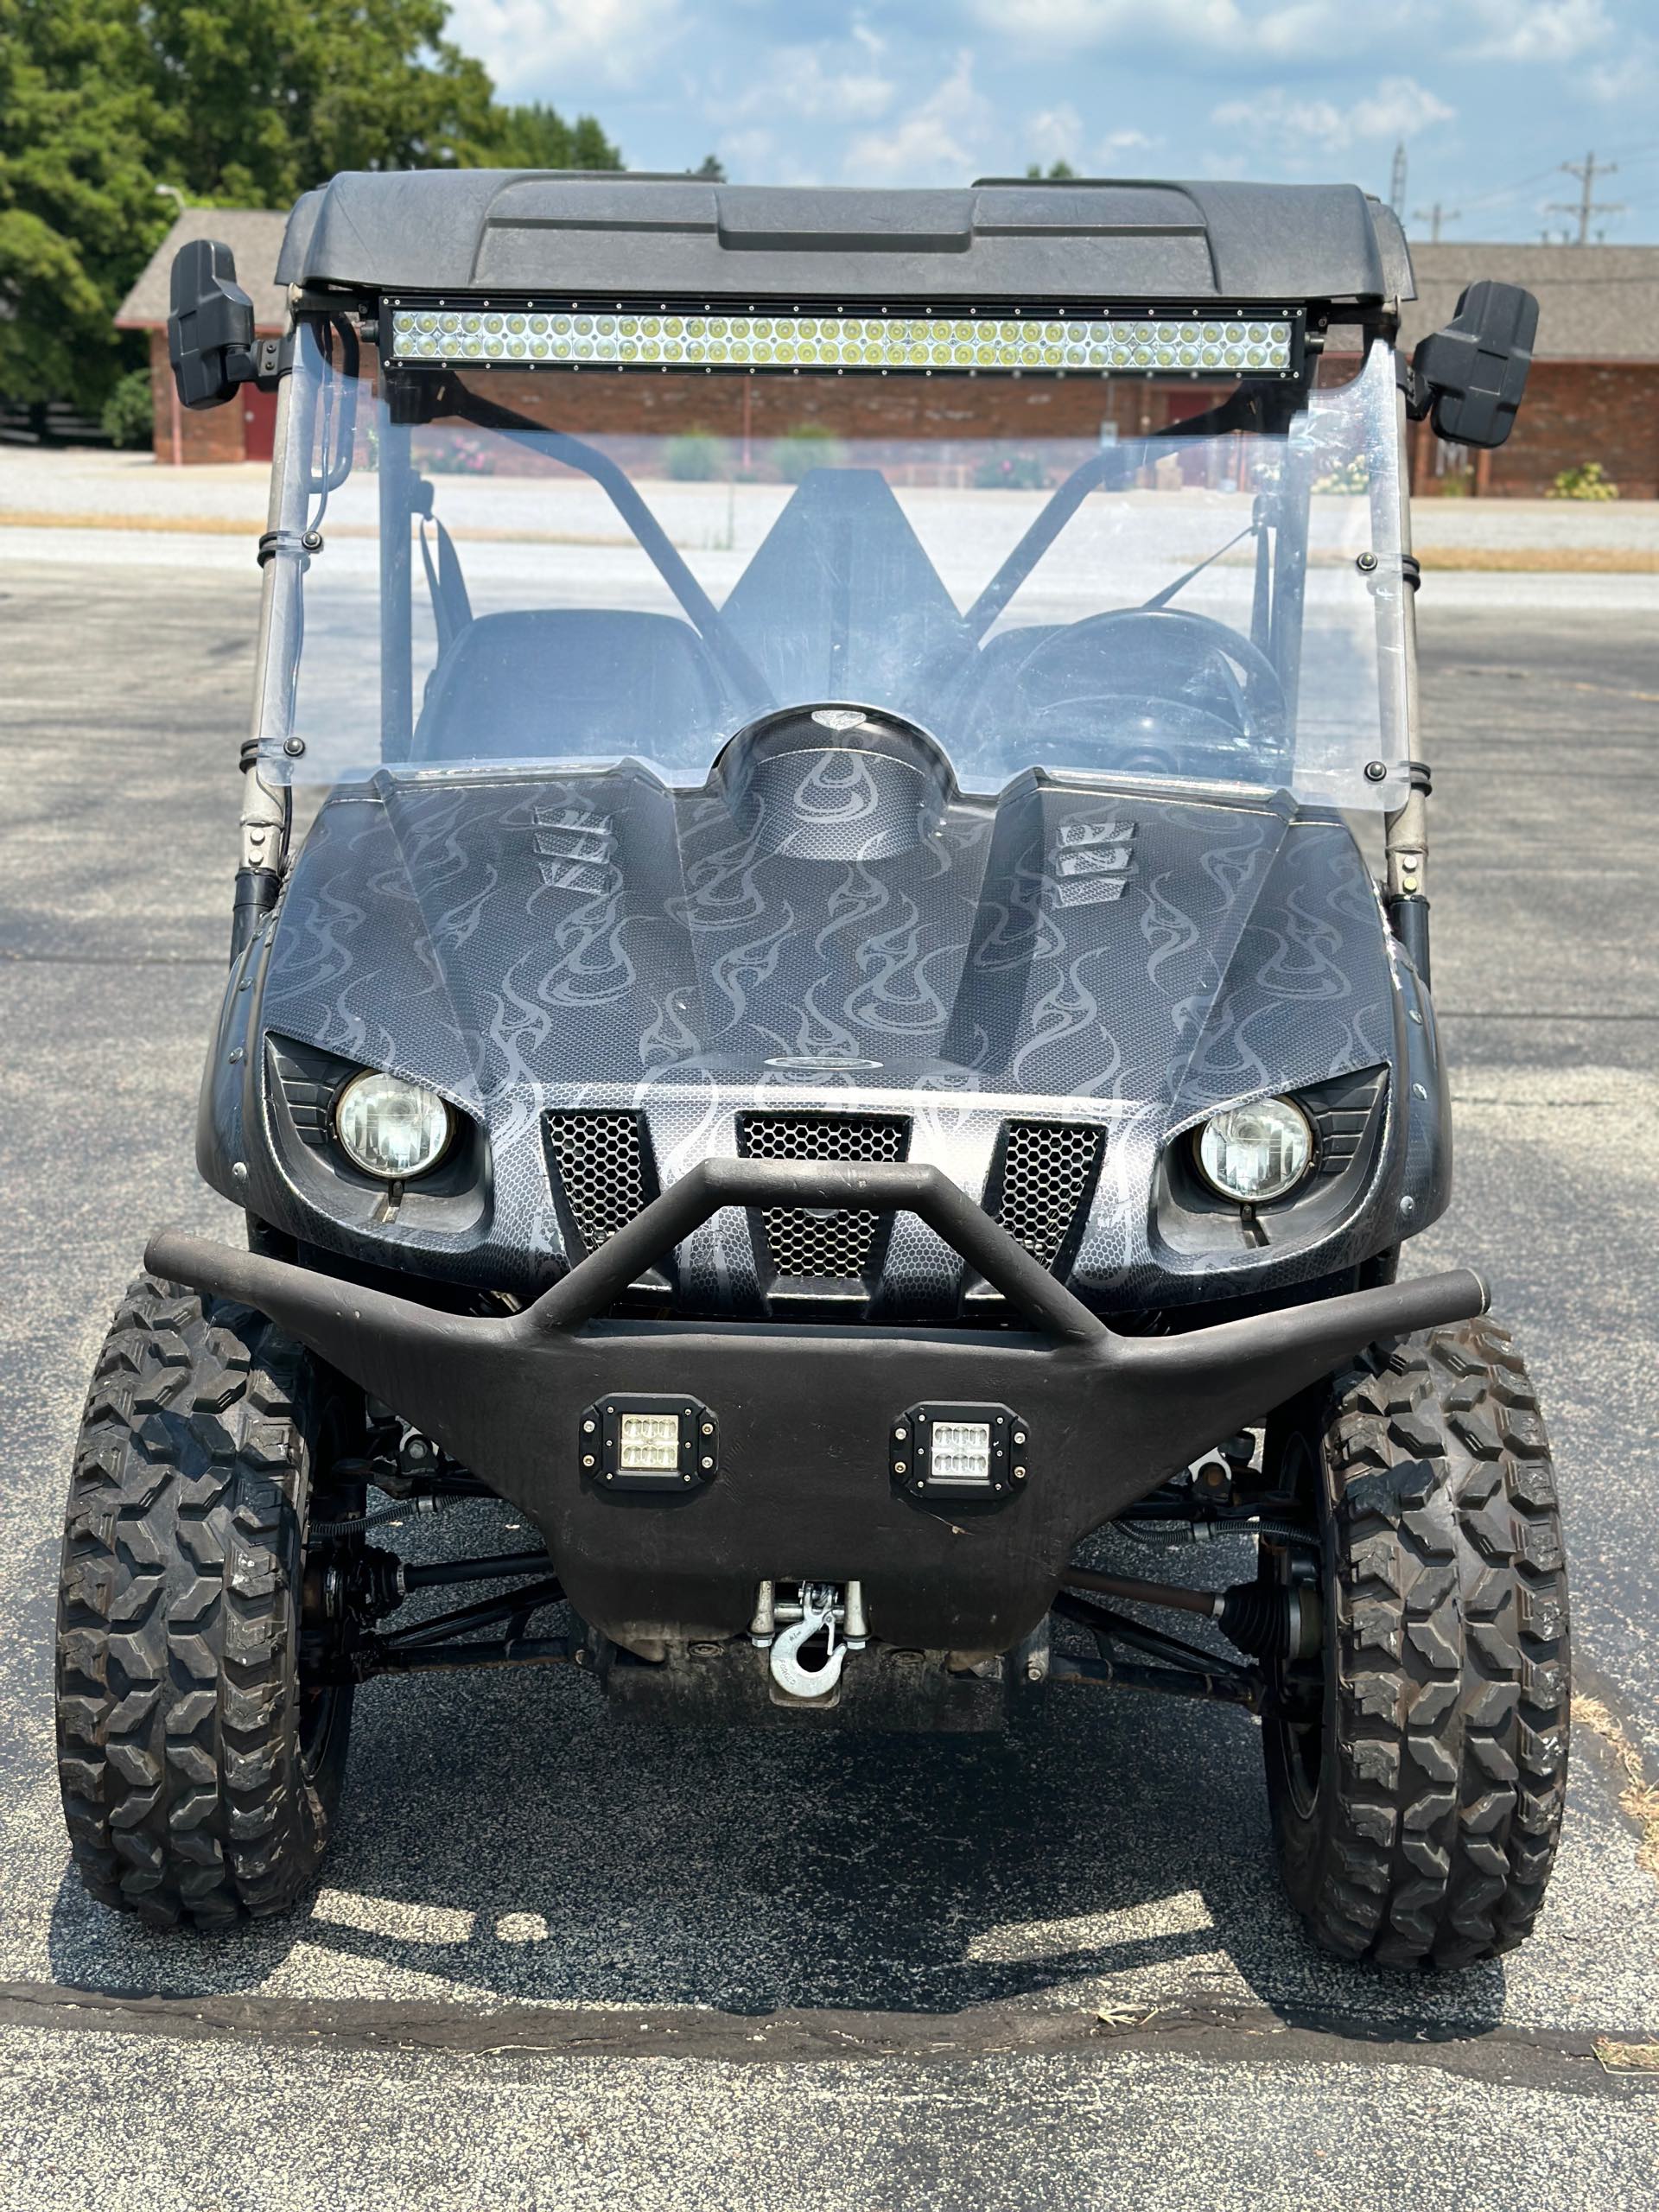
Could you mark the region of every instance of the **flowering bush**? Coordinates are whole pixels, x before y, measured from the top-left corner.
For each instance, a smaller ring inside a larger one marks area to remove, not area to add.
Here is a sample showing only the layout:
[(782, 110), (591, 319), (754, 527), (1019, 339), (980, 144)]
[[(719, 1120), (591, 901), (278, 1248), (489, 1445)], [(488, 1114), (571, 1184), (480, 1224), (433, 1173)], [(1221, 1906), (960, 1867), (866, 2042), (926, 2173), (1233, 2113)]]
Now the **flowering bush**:
[(1601, 501), (1617, 499), (1620, 495), (1618, 486), (1606, 478), (1602, 464), (1593, 461), (1561, 471), (1554, 479), (1546, 497)]
[(976, 466), (973, 479), (976, 488), (1000, 488), (1014, 490), (1046, 489), (1049, 472), (1037, 455), (1027, 454), (987, 457)]
[(415, 457), (417, 465), (431, 474), (493, 475), (497, 456), (493, 448), (465, 432), (439, 433), (429, 441), (421, 440)]
[(1317, 494), (1358, 495), (1370, 491), (1370, 463), (1363, 454), (1355, 454), (1315, 480), (1311, 489)]

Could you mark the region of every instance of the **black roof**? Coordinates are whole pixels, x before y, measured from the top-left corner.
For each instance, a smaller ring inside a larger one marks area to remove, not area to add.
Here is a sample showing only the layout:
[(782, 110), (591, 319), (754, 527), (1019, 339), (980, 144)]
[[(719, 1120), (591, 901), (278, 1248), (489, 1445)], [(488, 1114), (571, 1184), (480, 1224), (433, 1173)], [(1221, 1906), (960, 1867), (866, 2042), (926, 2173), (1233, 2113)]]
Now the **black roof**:
[(634, 174), (467, 170), (342, 174), (296, 204), (276, 270), (281, 282), (376, 290), (648, 293), (713, 296), (1283, 301), (1389, 301), (1412, 296), (1411, 266), (1393, 213), (1356, 187), (1118, 181), (984, 181), (962, 189), (896, 190), (731, 186)]

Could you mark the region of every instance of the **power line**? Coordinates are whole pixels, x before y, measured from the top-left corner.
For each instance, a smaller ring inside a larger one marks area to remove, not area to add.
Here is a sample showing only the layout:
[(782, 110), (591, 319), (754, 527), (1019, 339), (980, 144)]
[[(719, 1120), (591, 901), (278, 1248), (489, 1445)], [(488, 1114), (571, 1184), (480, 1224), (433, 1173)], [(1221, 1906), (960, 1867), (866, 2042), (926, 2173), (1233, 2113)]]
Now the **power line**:
[(1437, 200), (1428, 210), (1414, 211), (1413, 221), (1429, 224), (1429, 242), (1435, 245), (1440, 242), (1443, 224), (1453, 223), (1461, 219), (1461, 211), (1444, 209), (1441, 202)]
[(1535, 173), (1510, 185), (1474, 196), (1471, 200), (1471, 207), (1478, 207), (1514, 197), (1532, 186), (1546, 181), (1560, 171), (1554, 164), (1547, 169)]
[(1576, 203), (1548, 203), (1542, 212), (1564, 213), (1577, 218), (1578, 235), (1574, 243), (1582, 247), (1589, 243), (1592, 218), (1598, 214), (1618, 214), (1625, 212), (1624, 203), (1602, 203), (1593, 198), (1595, 177), (1618, 173), (1618, 162), (1599, 162), (1592, 150), (1581, 164), (1569, 162), (1560, 164), (1560, 170), (1580, 179), (1582, 189)]

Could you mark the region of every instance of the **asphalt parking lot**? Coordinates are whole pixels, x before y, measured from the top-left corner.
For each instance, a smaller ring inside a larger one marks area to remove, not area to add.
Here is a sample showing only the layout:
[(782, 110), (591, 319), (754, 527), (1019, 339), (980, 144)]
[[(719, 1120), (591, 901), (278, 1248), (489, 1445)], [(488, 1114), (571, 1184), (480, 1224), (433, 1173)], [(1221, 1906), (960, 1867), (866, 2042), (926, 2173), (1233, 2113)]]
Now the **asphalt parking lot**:
[(1435, 774), (1434, 967), (1459, 1115), (1458, 1198), (1416, 1259), (1485, 1271), (1542, 1384), (1567, 1497), (1583, 1690), (1567, 1841), (1537, 1937), (1502, 1963), (1430, 1979), (1337, 1967), (1308, 1946), (1275, 1886), (1254, 1732), (1224, 1712), (1085, 1694), (1009, 1741), (986, 1745), (626, 1730), (563, 1673), (375, 1682), (361, 1695), (343, 1821), (323, 1888), (301, 1915), (226, 1939), (156, 1938), (87, 1901), (68, 1867), (51, 1763), (50, 1611), (69, 1444), (97, 1341), (154, 1223), (221, 1227), (226, 1211), (195, 1183), (190, 1140), (200, 1059), (220, 982), (257, 589), (249, 576), (99, 537), (75, 560), (0, 560), (0, 2108), (8, 2113), (0, 2206), (240, 2212), (256, 2205), (699, 2209), (699, 2212), (1020, 2212), (1040, 2206), (1621, 2208), (1659, 2198), (1659, 2078), (1607, 2071), (1596, 2044), (1659, 2042), (1659, 1821), (1647, 1842), (1629, 1804), (1637, 1775), (1659, 1776), (1659, 1577), (1651, 1514), (1659, 1219), (1659, 938), (1650, 907), (1659, 815), (1659, 594), (1646, 580), (1457, 578), (1423, 594), (1424, 722)]

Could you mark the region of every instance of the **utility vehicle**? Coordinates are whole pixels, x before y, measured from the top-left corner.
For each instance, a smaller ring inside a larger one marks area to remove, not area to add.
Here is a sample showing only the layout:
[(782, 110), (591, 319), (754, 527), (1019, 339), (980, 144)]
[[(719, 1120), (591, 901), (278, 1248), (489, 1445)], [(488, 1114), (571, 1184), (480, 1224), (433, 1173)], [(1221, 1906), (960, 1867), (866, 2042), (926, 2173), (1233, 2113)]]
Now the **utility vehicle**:
[[(478, 173), (341, 175), (297, 204), (282, 254), (290, 330), (260, 341), (225, 247), (188, 245), (175, 267), (171, 358), (187, 406), (274, 385), (279, 413), (229, 977), (200, 1100), (200, 1170), (246, 1217), (246, 1248), (158, 1233), (97, 1366), (69, 1502), (59, 1650), (62, 1783), (74, 1855), (93, 1894), (162, 1924), (283, 1910), (315, 1874), (335, 1810), (354, 1685), (387, 1672), (569, 1662), (623, 1709), (809, 1727), (995, 1730), (1024, 1701), (1119, 1686), (1222, 1700), (1258, 1719), (1285, 1885), (1323, 1944), (1387, 1962), (1465, 1962), (1520, 1941), (1539, 1909), (1561, 1813), (1568, 1697), (1563, 1556), (1545, 1433), (1527, 1373), (1471, 1273), (1399, 1274), (1402, 1249), (1447, 1205), (1452, 1141), (1432, 997), (1405, 457), (1409, 420), (1462, 447), (1499, 443), (1516, 415), (1536, 320), (1527, 294), (1481, 283), (1408, 362), (1393, 343), (1412, 271), (1395, 219), (1357, 188), (991, 181), (962, 191), (771, 190), (676, 179)], [(1078, 1548), (1112, 1522), (1153, 1541), (1252, 1534), (1255, 1574), (1224, 1591), (1107, 1572)], [(527, 1553), (402, 1560), (386, 1520), (449, 1494), (499, 1496), (537, 1532)]]

